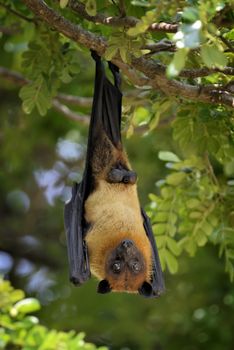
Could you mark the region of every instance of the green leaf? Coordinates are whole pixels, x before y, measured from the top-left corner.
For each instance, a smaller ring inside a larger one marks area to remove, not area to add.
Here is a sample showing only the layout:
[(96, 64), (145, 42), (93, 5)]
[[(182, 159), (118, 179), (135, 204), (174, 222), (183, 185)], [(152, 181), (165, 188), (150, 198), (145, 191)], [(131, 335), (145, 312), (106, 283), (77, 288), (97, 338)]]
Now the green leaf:
[(202, 227), (201, 227), (203, 231), (204, 231), (207, 236), (210, 236), (212, 234), (213, 230), (213, 228), (211, 224), (207, 221), (205, 221), (204, 223), (203, 221)]
[(165, 246), (167, 237), (164, 235), (159, 235), (161, 236), (157, 236), (156, 240), (157, 248), (160, 249)]
[(184, 9), (182, 13), (182, 18), (187, 21), (192, 22), (194, 22), (199, 19), (199, 15), (198, 10), (194, 7), (188, 7), (184, 8)]
[(234, 259), (234, 249), (228, 249), (226, 254), (229, 259)]
[(189, 199), (186, 203), (187, 207), (191, 209), (197, 208), (197, 207), (201, 206), (201, 202), (197, 199), (195, 198), (191, 198), (193, 199)]
[(154, 224), (152, 228), (153, 228), (153, 231), (155, 235), (160, 235), (164, 234), (167, 229), (167, 224), (163, 223), (159, 223), (161, 224)]
[(185, 250), (189, 253), (190, 256), (194, 256), (196, 252), (197, 248), (195, 240), (191, 239), (193, 238), (188, 238), (185, 244), (184, 245)]
[(25, 86), (22, 87), (19, 94), (20, 97), (23, 101), (23, 109), (26, 114), (30, 114), (35, 106), (38, 110), (41, 116), (45, 115), (47, 111), (51, 106), (51, 96), (48, 90), (47, 84), (46, 83), (42, 75), (39, 75), (37, 79), (33, 82), (30, 83)]
[(13, 291), (10, 295), (10, 299), (12, 303), (14, 303), (24, 298), (25, 297), (25, 293), (21, 290), (17, 290), (17, 289)]
[(167, 245), (170, 250), (175, 256), (179, 256), (181, 253), (181, 248), (178, 244), (177, 241), (176, 241), (170, 237), (166, 237), (166, 241)]
[(116, 54), (118, 50), (118, 47), (111, 45), (106, 49), (104, 56), (107, 61), (110, 61)]
[(70, 0), (60, 0), (60, 6), (61, 8), (65, 8), (67, 5), (69, 1)]
[(229, 32), (225, 33), (224, 32), (224, 36), (226, 39), (233, 40), (234, 40), (234, 29), (231, 29)]
[(167, 226), (167, 230), (170, 236), (173, 237), (176, 233), (177, 229), (176, 226), (175, 226), (172, 224), (168, 224)]
[(160, 151), (158, 155), (158, 157), (160, 160), (172, 162), (179, 162), (181, 161), (176, 154), (173, 153), (169, 151)]
[(91, 16), (95, 16), (97, 12), (96, 4), (96, 0), (87, 0), (85, 5), (85, 9), (87, 13)]
[(177, 173), (173, 173), (167, 176), (166, 180), (168, 184), (174, 186), (178, 186), (180, 184), (186, 179), (187, 175), (183, 172), (179, 172)]
[(146, 124), (147, 121), (149, 121), (150, 115), (150, 113), (148, 109), (141, 106), (140, 107), (136, 107), (134, 110), (133, 121), (134, 121), (134, 125), (141, 125)]
[(154, 219), (156, 222), (163, 222), (167, 221), (169, 213), (167, 212), (157, 212)]
[(125, 46), (121, 46), (119, 49), (120, 54), (121, 58), (123, 61), (123, 62), (128, 63), (128, 52), (126, 47)]
[(26, 298), (16, 303), (11, 310), (11, 312), (10, 312), (12, 316), (16, 316), (20, 313), (22, 314), (26, 314), (31, 313), (37, 311), (41, 308), (40, 304), (38, 300), (34, 298)]
[(166, 186), (162, 188), (161, 193), (162, 197), (166, 199), (172, 198), (174, 195), (174, 189), (171, 187)]
[(178, 270), (178, 262), (176, 258), (175, 258), (173, 254), (171, 254), (166, 248), (164, 253), (165, 257), (165, 260), (168, 268), (170, 272), (171, 273), (173, 274), (177, 272)]
[(167, 68), (167, 75), (169, 78), (173, 78), (179, 75), (179, 74), (183, 68), (184, 68), (188, 51), (187, 49), (183, 48), (184, 49), (180, 49), (175, 53), (172, 61)]
[(171, 208), (171, 202), (169, 201), (164, 200), (159, 204), (158, 208), (159, 210), (164, 211), (164, 210), (167, 211)]
[(227, 59), (223, 52), (219, 50), (219, 49), (216, 44), (210, 45), (206, 44), (202, 46), (201, 51), (201, 55), (204, 62), (207, 66), (211, 68), (215, 66), (221, 68), (225, 67), (227, 63)]
[(193, 219), (197, 219), (201, 218), (203, 214), (202, 213), (198, 211), (193, 211), (195, 212), (192, 212), (189, 214), (189, 218)]
[(195, 240), (196, 238), (197, 245), (201, 247), (203, 246), (207, 243), (207, 239), (208, 240), (206, 236), (202, 230), (198, 230), (196, 233)]
[(169, 213), (168, 222), (172, 225), (174, 225), (176, 223), (177, 219), (177, 215), (175, 213), (171, 212)]

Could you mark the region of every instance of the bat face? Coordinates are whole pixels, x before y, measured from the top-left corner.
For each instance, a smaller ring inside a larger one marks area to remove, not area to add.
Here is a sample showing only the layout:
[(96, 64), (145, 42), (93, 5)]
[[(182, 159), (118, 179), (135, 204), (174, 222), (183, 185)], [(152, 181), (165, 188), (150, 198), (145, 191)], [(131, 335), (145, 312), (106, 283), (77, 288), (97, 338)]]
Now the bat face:
[[(105, 267), (106, 281), (108, 282), (110, 290), (118, 291), (137, 292), (141, 287), (147, 277), (146, 264), (145, 260), (142, 254), (136, 246), (133, 240), (123, 239), (117, 247), (110, 252), (106, 259)], [(104, 286), (107, 287), (107, 282)]]

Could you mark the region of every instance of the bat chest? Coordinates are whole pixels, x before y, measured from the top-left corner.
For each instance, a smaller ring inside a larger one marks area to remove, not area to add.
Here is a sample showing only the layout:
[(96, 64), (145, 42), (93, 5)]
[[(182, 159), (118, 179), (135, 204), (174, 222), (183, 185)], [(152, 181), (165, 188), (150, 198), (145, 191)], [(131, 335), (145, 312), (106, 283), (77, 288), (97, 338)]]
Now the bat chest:
[(139, 201), (137, 195), (136, 185), (114, 184), (110, 184), (105, 181), (101, 180), (98, 184), (95, 190), (87, 199), (85, 203), (85, 217), (86, 221), (92, 224), (97, 223), (106, 219), (116, 221), (133, 221), (137, 222), (138, 215), (141, 222)]

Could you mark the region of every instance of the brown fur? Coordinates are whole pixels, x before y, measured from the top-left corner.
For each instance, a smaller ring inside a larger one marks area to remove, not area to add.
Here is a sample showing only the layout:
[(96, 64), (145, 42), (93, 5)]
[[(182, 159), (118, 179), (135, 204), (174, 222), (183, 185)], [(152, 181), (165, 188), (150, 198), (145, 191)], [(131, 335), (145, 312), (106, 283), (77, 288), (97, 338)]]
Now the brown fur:
[[(95, 190), (90, 194), (85, 203), (85, 218), (91, 225), (86, 237), (90, 259), (91, 273), (101, 280), (107, 279), (112, 289), (118, 291), (123, 291), (136, 292), (144, 281), (149, 281), (151, 272), (151, 247), (143, 226), (143, 222), (141, 214), (136, 185), (119, 183), (115, 184), (106, 182), (107, 173), (116, 162), (120, 162), (131, 169), (126, 155), (120, 146), (118, 149), (113, 146), (106, 136), (95, 149), (93, 156), (92, 163), (95, 180)], [(132, 240), (144, 258), (145, 269), (136, 276), (130, 276), (130, 270), (120, 276), (107, 275), (106, 267), (106, 261), (109, 255), (124, 239)]]

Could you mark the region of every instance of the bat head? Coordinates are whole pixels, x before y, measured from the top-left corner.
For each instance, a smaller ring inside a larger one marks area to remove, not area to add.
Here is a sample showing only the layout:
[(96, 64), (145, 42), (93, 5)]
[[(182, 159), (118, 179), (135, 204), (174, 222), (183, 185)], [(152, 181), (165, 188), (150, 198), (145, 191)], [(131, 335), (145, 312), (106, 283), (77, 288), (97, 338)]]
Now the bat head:
[(111, 290), (116, 291), (123, 291), (133, 293), (140, 292), (138, 293), (146, 297), (150, 297), (152, 293), (152, 287), (148, 277), (149, 271), (149, 267), (147, 266), (147, 262), (142, 253), (135, 244), (133, 240), (124, 239), (107, 255), (105, 263), (105, 279), (101, 280), (98, 286), (98, 292), (104, 294), (110, 292)]

